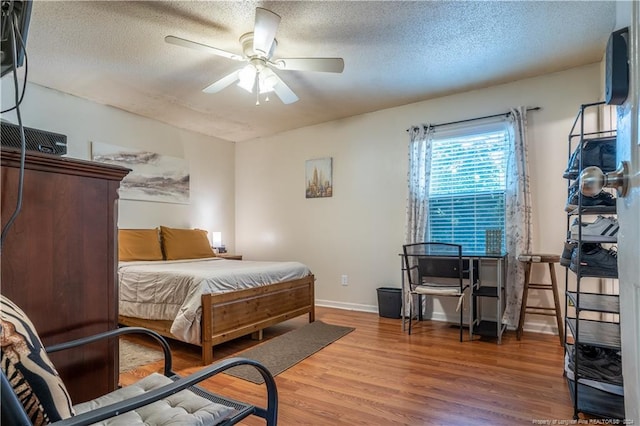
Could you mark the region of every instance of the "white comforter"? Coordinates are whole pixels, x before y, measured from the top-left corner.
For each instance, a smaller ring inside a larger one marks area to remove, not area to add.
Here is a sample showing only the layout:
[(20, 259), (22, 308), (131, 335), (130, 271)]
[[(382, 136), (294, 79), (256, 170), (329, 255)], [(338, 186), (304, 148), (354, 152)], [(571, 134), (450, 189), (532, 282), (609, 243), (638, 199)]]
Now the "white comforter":
[(200, 343), (200, 326), (202, 311), (200, 295), (210, 293), (220, 293), (249, 288), (301, 278), (311, 274), (307, 266), (298, 262), (279, 262), (227, 260), (219, 258), (175, 261), (120, 262), (118, 270), (119, 284), (119, 315), (156, 320), (173, 320), (170, 332), (180, 340), (190, 343)]

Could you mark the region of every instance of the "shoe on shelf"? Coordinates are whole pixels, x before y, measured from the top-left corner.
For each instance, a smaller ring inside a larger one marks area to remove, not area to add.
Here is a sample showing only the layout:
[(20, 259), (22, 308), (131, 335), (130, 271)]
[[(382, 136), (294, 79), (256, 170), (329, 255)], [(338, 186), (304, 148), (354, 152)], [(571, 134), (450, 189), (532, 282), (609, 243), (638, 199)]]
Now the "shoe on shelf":
[(576, 240), (578, 239), (580, 230), (581, 228), (581, 240), (584, 242), (615, 242), (617, 238), (617, 234), (619, 230), (619, 225), (617, 219), (610, 217), (598, 216), (596, 220), (592, 223), (585, 222), (580, 223), (577, 217), (571, 227), (571, 239)]
[(577, 248), (573, 251), (569, 267), (573, 272), (577, 273), (578, 263), (578, 257), (580, 257), (580, 272), (581, 276), (605, 277), (612, 278), (618, 278), (617, 257), (617, 252), (612, 249), (605, 249), (599, 244), (583, 243), (580, 248)]
[[(616, 206), (616, 199), (610, 192), (602, 191), (593, 197), (582, 194), (582, 207), (611, 207)], [(579, 193), (576, 185), (576, 189), (572, 192), (573, 185), (569, 189), (569, 196), (564, 211), (569, 212), (576, 209), (579, 203)]]
[(578, 243), (576, 242), (571, 241), (570, 243), (569, 241), (564, 243), (564, 247), (560, 260), (560, 265), (568, 268), (571, 262), (571, 257), (574, 250), (577, 247)]
[[(605, 173), (616, 170), (616, 137), (607, 136), (609, 137), (598, 138), (586, 140), (582, 143), (583, 152), (583, 159), (582, 169), (591, 166), (597, 166)], [(565, 179), (576, 179), (580, 171), (579, 167), (581, 146), (580, 148), (580, 144), (572, 154), (569, 160), (568, 166), (563, 175)]]

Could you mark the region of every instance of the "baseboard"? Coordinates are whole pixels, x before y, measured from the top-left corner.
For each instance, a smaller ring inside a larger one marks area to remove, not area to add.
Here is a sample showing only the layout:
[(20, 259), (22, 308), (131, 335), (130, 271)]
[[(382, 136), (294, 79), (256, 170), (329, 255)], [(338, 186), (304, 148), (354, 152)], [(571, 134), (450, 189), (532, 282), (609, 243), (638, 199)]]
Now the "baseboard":
[(334, 308), (348, 310), (373, 313), (378, 313), (378, 305), (369, 305), (349, 303), (340, 302), (324, 300), (320, 300), (316, 299), (315, 304), (317, 306)]
[[(316, 306), (372, 313), (378, 313), (378, 305), (369, 305), (322, 300), (316, 300)], [(558, 335), (558, 331), (556, 326), (543, 321), (526, 321), (524, 328), (523, 327), (524, 332), (529, 332), (553, 335)], [(434, 312), (430, 319), (437, 321), (454, 323), (458, 321), (458, 317), (452, 318), (448, 318), (444, 312)], [(515, 330), (515, 327), (507, 327), (508, 330)], [(488, 320), (494, 320), (496, 319), (488, 318)]]
[(537, 333), (554, 335), (558, 335), (557, 327), (554, 321), (553, 325), (549, 323), (542, 321), (525, 321), (525, 324), (523, 328), (523, 332), (530, 332)]
[[(338, 302), (334, 301), (322, 300), (316, 300), (316, 306), (327, 307), (348, 310), (372, 313), (379, 313), (378, 306), (376, 305), (368, 305), (349, 303)], [(458, 323), (460, 317), (456, 316), (449, 319), (444, 312), (434, 312), (431, 318), (424, 317), (425, 319), (429, 319), (437, 321)]]

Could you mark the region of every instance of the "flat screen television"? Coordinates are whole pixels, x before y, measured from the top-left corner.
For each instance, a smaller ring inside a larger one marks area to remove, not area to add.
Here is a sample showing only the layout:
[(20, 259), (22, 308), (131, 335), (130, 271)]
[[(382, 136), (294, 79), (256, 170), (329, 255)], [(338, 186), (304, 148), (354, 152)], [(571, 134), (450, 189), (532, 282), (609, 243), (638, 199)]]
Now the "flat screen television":
[[(32, 0), (1, 0), (1, 38), (0, 42), (1, 72), (0, 77), (13, 70), (14, 66), (17, 68), (23, 65), (28, 30), (32, 6)], [(16, 33), (15, 52), (14, 51), (12, 38), (13, 34), (12, 27), (15, 22), (15, 31), (20, 34), (22, 41), (21, 42)]]

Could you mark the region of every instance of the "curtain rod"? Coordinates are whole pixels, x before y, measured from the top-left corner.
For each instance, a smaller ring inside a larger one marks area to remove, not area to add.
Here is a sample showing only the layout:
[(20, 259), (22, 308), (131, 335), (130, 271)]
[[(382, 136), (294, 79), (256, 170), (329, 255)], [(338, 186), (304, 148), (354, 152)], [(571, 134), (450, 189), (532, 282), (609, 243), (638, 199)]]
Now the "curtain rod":
[[(429, 125), (431, 127), (436, 127), (455, 124), (478, 120), (503, 116), (509, 115), (509, 111), (505, 113), (496, 114), (484, 116), (461, 120), (449, 122), (437, 124)], [(541, 109), (541, 107), (530, 107), (532, 108), (527, 108), (527, 111), (536, 111)], [(406, 129), (407, 133), (410, 129)]]

